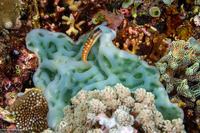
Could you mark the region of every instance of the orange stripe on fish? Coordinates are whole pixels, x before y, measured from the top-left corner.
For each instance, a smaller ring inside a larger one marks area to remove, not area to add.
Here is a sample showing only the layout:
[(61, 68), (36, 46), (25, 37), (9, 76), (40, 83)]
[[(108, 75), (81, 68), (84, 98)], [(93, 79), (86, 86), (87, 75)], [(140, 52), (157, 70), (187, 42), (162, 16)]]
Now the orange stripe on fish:
[(87, 60), (86, 60), (90, 50), (93, 45), (100, 36), (102, 33), (101, 29), (98, 28), (92, 32), (89, 36), (87, 40), (84, 45), (82, 52), (82, 59), (88, 66), (88, 64)]

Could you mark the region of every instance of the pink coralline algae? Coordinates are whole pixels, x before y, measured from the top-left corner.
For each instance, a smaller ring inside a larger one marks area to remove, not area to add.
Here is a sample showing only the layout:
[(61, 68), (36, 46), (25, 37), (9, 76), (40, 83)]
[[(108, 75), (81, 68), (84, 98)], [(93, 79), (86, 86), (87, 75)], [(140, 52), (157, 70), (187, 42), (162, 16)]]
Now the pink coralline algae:
[(0, 34), (4, 35), (4, 38), (0, 38), (0, 44), (1, 42), (0, 51), (0, 93), (1, 91), (0, 98), (0, 104), (3, 108), (4, 107), (10, 103), (6, 102), (4, 97), (6, 93), (11, 92), (16, 92), (14, 93), (20, 92), (23, 88), (24, 84), (29, 80), (31, 81), (30, 79), (35, 71), (38, 65), (38, 59), (36, 55), (35, 54), (28, 51), (23, 44), (24, 42), (15, 37), (5, 30), (3, 29), (2, 28)]

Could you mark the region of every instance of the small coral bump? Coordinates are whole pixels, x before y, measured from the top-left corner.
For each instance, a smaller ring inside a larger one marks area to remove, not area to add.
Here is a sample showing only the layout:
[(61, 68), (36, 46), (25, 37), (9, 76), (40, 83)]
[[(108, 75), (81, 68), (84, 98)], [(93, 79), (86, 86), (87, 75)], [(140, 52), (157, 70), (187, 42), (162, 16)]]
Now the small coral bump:
[(167, 82), (170, 82), (170, 76), (167, 74), (163, 74), (162, 77), (163, 80)]
[(188, 75), (192, 75), (197, 72), (197, 71), (199, 68), (199, 63), (197, 62), (195, 63), (191, 66), (192, 67), (187, 68), (185, 74)]
[(146, 106), (152, 106), (150, 105), (154, 104), (155, 100), (154, 102), (154, 95), (152, 93), (148, 92), (147, 92), (144, 99), (143, 98), (142, 104), (144, 104)]
[(177, 90), (179, 94), (184, 96), (188, 98), (191, 98), (192, 96), (192, 95), (189, 91), (189, 87), (187, 83), (187, 79), (183, 79), (185, 80), (182, 80), (181, 84), (177, 87)]
[(184, 125), (182, 124), (183, 122), (183, 120), (179, 118), (177, 119), (172, 120), (173, 128), (172, 130), (175, 132), (187, 133), (184, 131)]
[(167, 64), (168, 63), (158, 63), (160, 62), (156, 63), (156, 66), (159, 70), (161, 74), (164, 74), (166, 72)]
[(10, 29), (14, 26), (13, 25), (12, 21), (8, 21), (6, 22), (5, 22), (4, 26), (6, 29)]
[(142, 88), (137, 89), (134, 93), (134, 99), (138, 102), (144, 101), (142, 100), (144, 99), (146, 94), (146, 90)]
[(163, 3), (168, 5), (172, 5), (170, 4), (175, 0), (163, 0)]
[(79, 6), (83, 3), (80, 1), (75, 1), (74, 4), (70, 5), (69, 8), (71, 11), (78, 11)]
[(155, 126), (159, 127), (163, 122), (164, 120), (163, 121), (163, 116), (161, 112), (155, 110), (154, 112), (153, 110), (154, 117), (153, 115)]
[(174, 89), (174, 85), (170, 83), (167, 83), (166, 89), (167, 93), (171, 93)]
[(172, 124), (169, 120), (165, 120), (163, 123), (162, 130), (165, 132), (172, 132), (173, 125)]
[(157, 7), (151, 7), (149, 10), (150, 17), (151, 16), (155, 18), (160, 17), (161, 13), (160, 9)]
[(84, 101), (85, 100), (87, 96), (87, 92), (83, 90), (82, 90), (78, 92), (76, 96), (71, 99), (71, 103), (76, 107), (77, 106), (82, 102), (80, 101)]
[(178, 66), (176, 57), (173, 55), (171, 51), (167, 54), (169, 55), (168, 62), (170, 66), (173, 70), (177, 69)]
[(96, 113), (100, 113), (105, 112), (106, 108), (102, 102), (96, 99), (92, 99), (89, 103), (89, 107), (92, 112)]
[(153, 115), (152, 110), (144, 109), (140, 111), (136, 119), (138, 121), (141, 123), (145, 123), (153, 119)]
[(134, 117), (129, 114), (129, 112), (127, 112), (121, 109), (117, 109), (114, 114), (115, 119), (118, 124), (122, 126), (128, 126), (134, 124)]
[(121, 84), (120, 85), (119, 83), (115, 85), (114, 88), (115, 91), (119, 99), (124, 99), (130, 95), (130, 90), (129, 89), (125, 87)]

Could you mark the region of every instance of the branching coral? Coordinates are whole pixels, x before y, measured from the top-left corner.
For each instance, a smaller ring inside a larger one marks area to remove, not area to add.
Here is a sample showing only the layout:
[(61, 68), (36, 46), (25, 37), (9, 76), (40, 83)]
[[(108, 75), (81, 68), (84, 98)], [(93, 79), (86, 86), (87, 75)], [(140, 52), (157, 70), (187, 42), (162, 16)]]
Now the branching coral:
[(168, 50), (167, 49), (169, 46), (164, 40), (166, 36), (165, 34), (159, 34), (159, 32), (153, 27), (148, 25), (142, 26), (134, 26), (133, 24), (127, 23), (127, 20), (124, 20), (123, 23), (123, 27), (120, 31), (119, 29), (116, 39), (116, 43), (115, 44), (118, 48), (123, 49), (131, 53), (142, 56), (142, 59), (145, 59), (149, 64), (153, 64), (157, 61), (163, 56), (167, 54)]
[[(80, 21), (79, 23), (75, 24), (75, 20), (72, 14), (70, 14), (70, 17), (64, 16), (63, 15), (62, 19), (68, 22), (62, 22), (65, 24), (70, 25), (69, 29), (65, 32), (69, 35), (71, 35), (73, 32), (76, 36), (78, 33), (78, 31), (82, 31), (83, 30), (79, 27), (84, 23), (86, 22), (84, 21)], [(78, 29), (75, 29), (76, 28)]]
[(91, 133), (95, 132), (104, 133), (113, 132), (118, 133), (126, 132), (126, 133), (147, 132), (184, 132), (184, 126), (181, 119), (175, 119), (171, 122), (168, 120), (164, 120), (162, 114), (155, 108), (154, 101), (154, 94), (147, 92), (141, 88), (136, 90), (135, 92), (131, 93), (129, 89), (125, 87), (121, 84), (115, 84), (114, 89), (109, 86), (105, 87), (102, 91), (97, 90), (91, 91), (80, 91), (76, 96), (71, 99), (71, 105), (65, 106), (65, 116), (61, 122), (57, 125), (56, 132), (63, 133)]
[(82, 2), (80, 1), (75, 1), (74, 3), (74, 0), (66, 0), (66, 3), (69, 4), (69, 9), (73, 11), (77, 11)]
[(29, 90), (22, 96), (17, 99), (14, 104), (13, 104), (9, 107), (9, 111), (13, 113), (15, 117), (15, 122), (18, 129), (21, 129), (25, 131), (26, 132), (37, 132), (42, 131), (47, 128), (47, 121), (48, 105), (46, 100), (43, 95), (42, 91), (34, 88), (35, 89), (31, 88), (33, 89)]

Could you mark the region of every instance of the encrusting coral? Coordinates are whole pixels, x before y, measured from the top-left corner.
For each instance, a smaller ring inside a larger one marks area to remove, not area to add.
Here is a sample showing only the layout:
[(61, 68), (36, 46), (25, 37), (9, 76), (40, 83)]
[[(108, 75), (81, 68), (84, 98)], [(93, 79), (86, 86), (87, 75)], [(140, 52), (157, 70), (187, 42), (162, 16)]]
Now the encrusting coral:
[(15, 118), (16, 127), (19, 129), (23, 130), (25, 132), (40, 132), (46, 129), (47, 129), (47, 121), (48, 105), (46, 100), (44, 96), (43, 95), (42, 91), (37, 88), (32, 88), (27, 90), (26, 89), (25, 94), (24, 94), (17, 99), (9, 108), (9, 111), (13, 113)]
[(7, 29), (13, 29), (20, 28), (21, 26), (20, 16), (19, 11), (17, 11), (16, 5), (19, 4), (19, 0), (1, 0), (0, 3), (0, 26), (1, 26)]
[(146, 90), (141, 88), (136, 90), (135, 92), (131, 93), (129, 89), (125, 87), (121, 84), (115, 84), (114, 89), (107, 85), (103, 90), (86, 91), (82, 90), (76, 96), (71, 99), (71, 105), (66, 106), (64, 110), (65, 116), (61, 122), (57, 125), (56, 132), (63, 133), (106, 133), (110, 132), (117, 133), (126, 133), (149, 132), (149, 133), (156, 132), (171, 132), (184, 133), (184, 126), (181, 119), (173, 119), (172, 121), (164, 120), (162, 115), (156, 108), (154, 102), (154, 96), (151, 92), (146, 92)]

